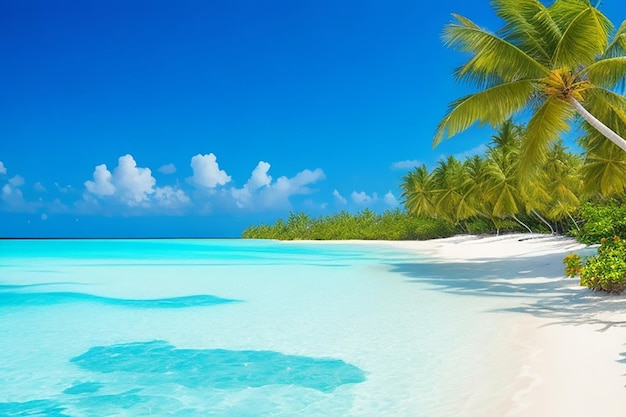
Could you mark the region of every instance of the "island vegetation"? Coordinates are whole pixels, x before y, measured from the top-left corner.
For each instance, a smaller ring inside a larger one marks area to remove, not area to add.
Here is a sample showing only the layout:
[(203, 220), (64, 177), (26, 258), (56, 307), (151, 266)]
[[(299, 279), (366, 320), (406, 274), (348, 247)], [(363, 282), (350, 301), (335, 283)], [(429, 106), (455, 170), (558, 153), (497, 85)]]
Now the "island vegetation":
[[(431, 170), (424, 164), (408, 172), (400, 184), (404, 208), (379, 214), (367, 209), (355, 214), (345, 212), (314, 218), (302, 213), (291, 213), (288, 219), (268, 225), (251, 226), (242, 233), (244, 238), (302, 239), (432, 239), (461, 233), (478, 234), (528, 231), (570, 235), (587, 244), (600, 244), (597, 255), (586, 260), (572, 254), (564, 260), (567, 276), (580, 276), (581, 285), (618, 294), (626, 289), (626, 165), (626, 86), (626, 20), (618, 28), (587, 0), (556, 0), (548, 7), (538, 0), (492, 0), (493, 9), (505, 25), (495, 33), (480, 27), (464, 16), (454, 15), (455, 22), (445, 26), (443, 38), (446, 45), (470, 56), (469, 60), (454, 72), (456, 79), (475, 85), (476, 91), (451, 103), (434, 136), (434, 146), (474, 125), (491, 125), (496, 133), (489, 139), (485, 153), (460, 160), (452, 156), (443, 159)], [(582, 132), (577, 141), (583, 153), (575, 154), (562, 144), (561, 136), (574, 125)], [(520, 116), (524, 123), (515, 123), (513, 116)]]

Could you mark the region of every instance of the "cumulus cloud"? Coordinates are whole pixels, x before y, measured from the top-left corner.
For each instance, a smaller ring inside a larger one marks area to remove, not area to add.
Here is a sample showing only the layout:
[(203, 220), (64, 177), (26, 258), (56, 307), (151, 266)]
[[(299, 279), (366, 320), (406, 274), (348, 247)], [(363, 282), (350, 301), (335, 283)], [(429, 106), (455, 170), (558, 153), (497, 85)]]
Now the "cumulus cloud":
[(231, 188), (231, 195), (235, 198), (236, 202), (239, 207), (244, 207), (249, 205), (251, 201), (254, 192), (263, 187), (267, 187), (271, 184), (272, 178), (268, 173), (271, 166), (270, 164), (264, 161), (260, 161), (252, 172), (251, 176), (242, 188)]
[(404, 161), (399, 161), (391, 163), (391, 169), (396, 170), (409, 170), (421, 165), (420, 161), (416, 160), (402, 160)]
[(191, 184), (197, 187), (208, 188), (214, 188), (219, 185), (224, 185), (231, 181), (231, 177), (223, 170), (220, 169), (216, 157), (213, 153), (203, 155), (199, 154), (191, 158), (191, 165), (193, 172), (193, 176), (188, 179)]
[(19, 175), (15, 175), (15, 176), (9, 179), (8, 182), (15, 187), (19, 187), (23, 185), (24, 185), (25, 182), (24, 178)]
[(148, 195), (154, 193), (154, 188), (156, 181), (149, 168), (139, 168), (131, 155), (128, 154), (119, 158), (118, 165), (114, 171), (114, 183), (120, 198), (128, 204), (132, 206), (148, 200)]
[(158, 204), (162, 207), (169, 210), (177, 210), (189, 205), (191, 201), (184, 191), (170, 186), (163, 187), (157, 187), (155, 191), (154, 197)]
[(37, 182), (33, 185), (33, 189), (38, 192), (45, 192), (47, 191), (45, 187), (40, 183), (42, 182)]
[(336, 201), (343, 205), (347, 204), (347, 199), (341, 195), (338, 191), (339, 190), (334, 189), (332, 195), (335, 197)]
[(230, 188), (230, 194), (239, 208), (258, 209), (270, 209), (283, 208), (290, 205), (289, 198), (296, 195), (305, 195), (314, 192), (310, 186), (320, 180), (324, 179), (325, 175), (321, 169), (310, 170), (306, 169), (298, 173), (294, 177), (280, 176), (274, 183), (272, 178), (268, 173), (270, 168), (270, 164), (261, 160), (255, 168), (245, 185), (241, 188)]
[[(53, 183), (60, 193), (67, 193), (71, 191), (72, 190), (72, 186), (70, 185), (65, 186), (65, 187), (60, 185), (58, 182)], [(104, 167), (106, 168), (106, 164)]]
[(306, 169), (298, 173), (292, 179), (285, 176), (280, 177), (272, 187), (280, 194), (291, 195), (301, 195), (310, 193), (314, 191), (307, 186), (325, 178), (325, 175), (322, 170), (318, 168), (313, 171)]
[(394, 207), (399, 205), (398, 201), (391, 191), (390, 191), (384, 195), (383, 200), (385, 204)]
[[(488, 150), (488, 146), (485, 144), (481, 144), (481, 145), (463, 152), (458, 153), (453, 155), (456, 159), (463, 160), (467, 158), (470, 158), (476, 155), (482, 155)], [(441, 156), (441, 160), (442, 159), (446, 158), (446, 156)]]
[(5, 208), (9, 211), (20, 212), (34, 212), (36, 208), (36, 203), (28, 202), (24, 199), (23, 195), (21, 190), (15, 186), (11, 184), (5, 184), (2, 188), (2, 192), (0, 198), (4, 204)]
[(107, 168), (106, 164), (97, 165), (93, 174), (94, 181), (86, 181), (84, 184), (88, 191), (98, 196), (105, 196), (114, 194), (116, 190), (115, 186), (112, 183), (112, 174)]
[(2, 161), (0, 161), (0, 174), (6, 174), (7, 170)]
[(149, 195), (155, 192), (154, 186), (156, 182), (149, 168), (144, 168), (138, 167), (133, 157), (129, 154), (118, 158), (118, 165), (112, 172), (108, 170), (105, 164), (98, 165), (93, 174), (93, 181), (86, 181), (84, 184), (88, 192), (100, 197), (111, 196), (115, 197), (124, 203), (130, 206), (137, 206), (149, 201)]
[(372, 196), (370, 196), (364, 192), (359, 192), (353, 191), (351, 194), (351, 199), (357, 204), (361, 205), (365, 205), (373, 203), (377, 201), (378, 199), (377, 193), (373, 193)]
[(176, 172), (176, 168), (174, 164), (173, 163), (169, 163), (169, 164), (164, 165), (159, 168), (158, 169), (159, 172), (167, 175), (172, 174)]

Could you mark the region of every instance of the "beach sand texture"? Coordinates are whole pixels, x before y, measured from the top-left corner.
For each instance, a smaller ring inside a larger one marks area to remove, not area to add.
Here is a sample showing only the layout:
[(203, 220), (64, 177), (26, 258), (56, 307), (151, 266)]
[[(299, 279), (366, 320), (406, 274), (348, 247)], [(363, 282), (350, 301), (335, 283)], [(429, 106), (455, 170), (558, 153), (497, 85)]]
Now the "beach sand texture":
[[(450, 281), (442, 285), (457, 285), (456, 291), (478, 292), (501, 291), (522, 292), (526, 297), (521, 298), (518, 311), (524, 313), (510, 325), (514, 327), (509, 347), (512, 366), (520, 367), (518, 377), (512, 384), (505, 401), (500, 404), (484, 404), (484, 395), (478, 403), (468, 402), (462, 416), (549, 416), (553, 417), (592, 416), (613, 417), (626, 416), (626, 297), (595, 293), (578, 285), (578, 279), (564, 279), (563, 257), (572, 251), (585, 256), (595, 254), (595, 249), (586, 247), (567, 237), (543, 235), (516, 234), (501, 236), (459, 236), (431, 241), (384, 243), (421, 254), (425, 253), (441, 262), (462, 264), (469, 270), (476, 267), (492, 269), (493, 275), (472, 281)], [(500, 275), (517, 278), (501, 279)], [(481, 382), (474, 381), (478, 390)]]

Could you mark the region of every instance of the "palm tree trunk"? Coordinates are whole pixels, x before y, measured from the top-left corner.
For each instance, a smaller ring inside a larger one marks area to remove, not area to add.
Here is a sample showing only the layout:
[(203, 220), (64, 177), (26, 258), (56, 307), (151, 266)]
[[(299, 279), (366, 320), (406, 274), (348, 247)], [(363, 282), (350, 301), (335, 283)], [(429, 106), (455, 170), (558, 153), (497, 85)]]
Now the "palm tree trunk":
[(624, 139), (599, 120), (585, 109), (580, 102), (571, 96), (568, 101), (581, 117), (597, 130), (603, 135), (623, 150), (626, 151), (626, 140)]
[(514, 215), (511, 215), (511, 217), (521, 225), (526, 228), (529, 232), (529, 233), (533, 233), (531, 228), (521, 221)]
[(533, 209), (530, 211), (537, 216), (540, 220), (550, 228), (552, 234), (554, 235), (556, 234), (553, 228), (549, 222), (535, 210)]
[(574, 224), (578, 231), (579, 230), (580, 232), (580, 229), (576, 221), (571, 215), (572, 214), (568, 213), (566, 214), (568, 215), (570, 219)]

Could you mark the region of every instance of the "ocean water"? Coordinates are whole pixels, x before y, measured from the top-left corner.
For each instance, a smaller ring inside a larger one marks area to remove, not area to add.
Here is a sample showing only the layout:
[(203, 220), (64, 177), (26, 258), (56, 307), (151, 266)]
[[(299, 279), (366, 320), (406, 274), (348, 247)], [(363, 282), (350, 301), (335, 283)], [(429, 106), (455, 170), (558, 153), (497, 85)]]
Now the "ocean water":
[(510, 297), (467, 295), (442, 290), (437, 280), (463, 279), (464, 269), (432, 261), (426, 257), (380, 245), (338, 244), (244, 240), (0, 240), (0, 416), (234, 416), (463, 416), (469, 408), (503, 401), (519, 369), (506, 353), (512, 317), (492, 313), (510, 303)]

